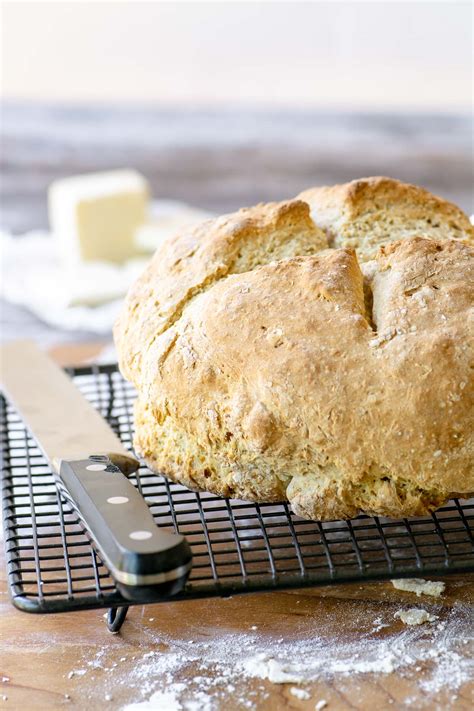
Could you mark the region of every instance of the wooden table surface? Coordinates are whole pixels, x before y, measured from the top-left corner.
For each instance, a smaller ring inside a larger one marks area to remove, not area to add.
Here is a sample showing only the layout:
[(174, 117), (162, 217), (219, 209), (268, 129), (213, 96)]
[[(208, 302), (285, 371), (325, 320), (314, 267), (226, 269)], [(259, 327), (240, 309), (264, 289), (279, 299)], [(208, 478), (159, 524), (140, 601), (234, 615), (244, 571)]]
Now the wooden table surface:
[[(393, 621), (388, 626), (373, 630), (373, 638), (395, 640), (403, 628), (402, 622), (393, 620), (393, 614), (402, 607), (417, 605), (436, 613), (441, 622), (451, 615), (454, 605), (468, 609), (474, 603), (474, 575), (446, 576), (446, 592), (439, 600), (427, 597), (418, 598), (412, 593), (398, 591), (388, 582), (328, 586), (308, 590), (236, 596), (230, 598), (169, 603), (131, 608), (120, 634), (113, 635), (108, 632), (102, 610), (52, 615), (29, 615), (14, 609), (8, 599), (4, 558), (1, 563), (0, 629), (2, 637), (0, 671), (3, 689), (0, 693), (0, 708), (30, 711), (63, 709), (119, 709), (127, 704), (148, 698), (154, 690), (165, 690), (165, 676), (137, 677), (136, 668), (150, 652), (163, 654), (179, 650), (195, 641), (224, 639), (229, 633), (247, 635), (253, 625), (257, 625), (259, 645), (275, 645), (275, 639), (296, 640), (309, 629), (326, 644), (350, 638), (356, 646), (358, 639), (367, 641), (367, 628), (380, 618)], [(328, 711), (352, 709), (472, 709), (473, 682), (465, 678), (456, 690), (444, 685), (430, 694), (421, 684), (430, 662), (423, 663), (393, 672), (327, 676), (302, 687), (310, 698), (299, 698), (292, 693), (295, 684), (276, 684), (258, 679), (244, 679), (228, 689), (215, 688), (216, 706), (195, 705), (193, 711), (252, 709), (271, 711), (282, 709), (314, 709), (318, 701), (325, 699)], [(184, 683), (192, 696), (202, 659), (195, 660), (177, 670), (176, 680)], [(54, 355), (61, 362), (71, 364), (96, 353), (98, 346), (90, 345), (81, 351), (59, 348)], [(442, 679), (456, 675), (458, 663), (449, 658)], [(169, 711), (174, 706), (156, 705), (157, 711)], [(425, 641), (420, 644), (431, 645), (428, 634)], [(75, 675), (74, 670), (86, 670)]]

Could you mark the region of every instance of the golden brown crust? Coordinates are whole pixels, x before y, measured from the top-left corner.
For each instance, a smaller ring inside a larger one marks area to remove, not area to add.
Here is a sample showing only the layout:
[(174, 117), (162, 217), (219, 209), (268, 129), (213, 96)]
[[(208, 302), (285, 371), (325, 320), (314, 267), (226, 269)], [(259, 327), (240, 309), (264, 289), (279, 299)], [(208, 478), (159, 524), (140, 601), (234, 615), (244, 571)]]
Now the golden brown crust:
[(361, 261), (372, 260), (381, 244), (418, 235), (435, 239), (461, 239), (474, 244), (474, 230), (467, 216), (455, 205), (430, 193), (423, 188), (386, 177), (370, 177), (335, 186), (311, 188), (301, 193), (298, 197), (309, 203), (314, 222), (327, 233), (330, 245), (335, 247), (348, 246), (355, 248)]
[(151, 467), (192, 488), (208, 490), (226, 496), (262, 501), (289, 500), (296, 513), (318, 519), (348, 518), (362, 512), (395, 516), (428, 513), (454, 494), (467, 495), (474, 491), (473, 450), (474, 249), (456, 240), (431, 240), (415, 237), (381, 247), (374, 261), (363, 265), (364, 277), (353, 249), (325, 249), (324, 235), (311, 223), (305, 203), (294, 200), (280, 205), (259, 206), (206, 223), (192, 233), (165, 244), (132, 291), (115, 330), (121, 370), (138, 387), (135, 445)]
[(166, 241), (157, 251), (145, 272), (131, 288), (126, 299), (123, 313), (113, 330), (125, 377), (134, 381), (134, 373), (139, 367), (144, 354), (157, 336), (178, 320), (187, 304), (198, 294), (211, 287), (215, 282), (229, 274), (243, 272), (274, 260), (296, 255), (312, 254), (327, 246), (326, 237), (310, 218), (308, 205), (299, 199), (242, 209), (235, 213), (206, 221), (187, 232)]

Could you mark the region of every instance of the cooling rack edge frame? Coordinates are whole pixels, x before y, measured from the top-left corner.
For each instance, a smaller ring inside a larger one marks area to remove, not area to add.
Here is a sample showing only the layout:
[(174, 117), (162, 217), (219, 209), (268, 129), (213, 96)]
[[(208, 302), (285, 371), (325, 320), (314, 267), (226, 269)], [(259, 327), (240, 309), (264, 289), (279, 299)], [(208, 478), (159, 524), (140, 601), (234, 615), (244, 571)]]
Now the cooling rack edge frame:
[[(7, 422), (7, 401), (0, 393), (0, 412), (2, 432), (2, 462), (7, 464), (2, 467), (2, 511), (8, 587), (11, 600), (16, 609), (33, 614), (51, 614), (92, 609), (112, 609), (125, 608), (131, 605), (207, 598), (212, 597), (228, 597), (232, 595), (275, 591), (285, 591), (318, 587), (327, 585), (382, 581), (394, 578), (405, 578), (426, 574), (438, 576), (448, 576), (453, 574), (474, 573), (474, 554), (471, 564), (449, 565), (417, 565), (405, 570), (395, 567), (382, 571), (372, 571), (367, 577), (360, 573), (349, 575), (332, 574), (319, 579), (312, 575), (300, 575), (286, 581), (274, 579), (271, 586), (268, 581), (261, 583), (247, 581), (245, 585), (229, 585), (224, 589), (219, 589), (219, 585), (203, 587), (198, 591), (188, 588), (186, 592), (173, 597), (148, 599), (131, 602), (122, 597), (116, 589), (113, 593), (91, 596), (75, 597), (72, 605), (68, 606), (68, 600), (45, 600), (38, 597), (34, 599), (22, 590), (21, 581), (15, 579), (19, 574), (15, 568), (15, 559), (10, 549), (9, 542), (15, 527), (11, 520), (15, 514), (11, 511), (11, 501), (14, 496), (11, 491), (11, 477), (13, 473), (9, 455), (10, 451)], [(110, 375), (118, 371), (115, 364), (97, 366), (85, 366), (65, 369), (72, 376), (105, 374)]]

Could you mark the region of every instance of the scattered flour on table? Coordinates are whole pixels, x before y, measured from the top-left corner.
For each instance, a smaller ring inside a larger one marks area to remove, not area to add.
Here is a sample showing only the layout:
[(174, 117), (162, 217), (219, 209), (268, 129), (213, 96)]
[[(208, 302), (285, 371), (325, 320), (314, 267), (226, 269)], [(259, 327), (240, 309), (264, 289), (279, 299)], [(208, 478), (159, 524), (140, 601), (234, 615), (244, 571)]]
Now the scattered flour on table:
[(374, 633), (378, 632), (382, 629), (390, 626), (389, 622), (388, 624), (383, 622), (381, 617), (378, 617), (373, 620), (373, 626), (371, 632)]
[(311, 695), (307, 690), (296, 687), (291, 687), (290, 689), (290, 693), (297, 698), (302, 700), (306, 700), (310, 698), (312, 696)]
[(397, 611), (394, 615), (395, 618), (399, 618), (404, 624), (413, 626), (414, 625), (420, 625), (427, 622), (433, 622), (437, 620), (438, 616), (432, 614), (423, 609), (417, 608), (409, 608), (411, 609)]
[[(302, 685), (317, 681), (344, 680), (368, 673), (389, 674), (395, 671), (404, 678), (414, 680), (423, 691), (427, 707), (436, 708), (436, 696), (442, 689), (453, 693), (474, 675), (474, 624), (471, 606), (456, 602), (451, 609), (437, 607), (435, 611), (442, 619), (432, 619), (435, 615), (424, 610), (420, 610), (430, 617), (430, 623), (400, 628), (389, 611), (378, 613), (377, 627), (386, 626), (382, 634), (374, 631), (374, 620), (362, 618), (358, 628), (328, 637), (319, 635), (317, 620), (312, 618), (304, 621), (297, 631), (296, 639), (278, 637), (252, 630), (241, 633), (223, 633), (213, 638), (205, 636), (205, 629), (196, 632), (192, 642), (146, 630), (142, 651), (116, 666), (108, 659), (108, 647), (101, 647), (90, 661), (84, 683), (90, 674), (105, 673), (106, 690), (112, 692), (121, 684), (134, 693), (133, 700), (123, 711), (221, 711), (231, 708), (236, 711), (256, 709), (268, 695), (268, 683)], [(304, 689), (295, 689), (297, 698), (300, 693), (309, 693)]]
[(128, 711), (157, 711), (158, 709), (161, 711), (182, 711), (183, 707), (177, 696), (179, 690), (172, 689), (163, 692), (161, 691), (155, 692), (149, 699), (144, 701), (130, 704), (125, 707)]
[(165, 691), (160, 691), (154, 692), (150, 698), (144, 701), (130, 704), (124, 707), (123, 711), (211, 711), (213, 707), (212, 702), (212, 698), (207, 694), (203, 692), (195, 692), (192, 699), (180, 700), (182, 692), (187, 686), (183, 683), (174, 683)]
[(401, 579), (395, 579), (391, 580), (392, 585), (399, 590), (416, 593), (418, 597), (422, 595), (427, 595), (435, 597), (439, 597), (445, 591), (445, 583), (440, 581), (427, 581), (423, 579), (411, 578), (403, 578)]

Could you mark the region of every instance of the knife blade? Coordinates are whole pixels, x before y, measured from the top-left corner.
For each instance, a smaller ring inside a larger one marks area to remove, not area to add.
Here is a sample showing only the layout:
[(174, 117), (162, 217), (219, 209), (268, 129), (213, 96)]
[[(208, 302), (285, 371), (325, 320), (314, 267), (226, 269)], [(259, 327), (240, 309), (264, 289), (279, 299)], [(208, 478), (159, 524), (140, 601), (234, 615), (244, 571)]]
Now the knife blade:
[(130, 599), (143, 598), (143, 590), (151, 588), (158, 594), (171, 595), (182, 589), (189, 574), (192, 558), (190, 547), (182, 535), (168, 532), (156, 526), (147, 504), (137, 489), (126, 477), (138, 469), (139, 463), (124, 447), (120, 440), (99, 413), (83, 396), (63, 370), (31, 341), (15, 341), (2, 346), (0, 353), (0, 384), (7, 398), (18, 412), (51, 466), (57, 485), (78, 514), (123, 595)]

